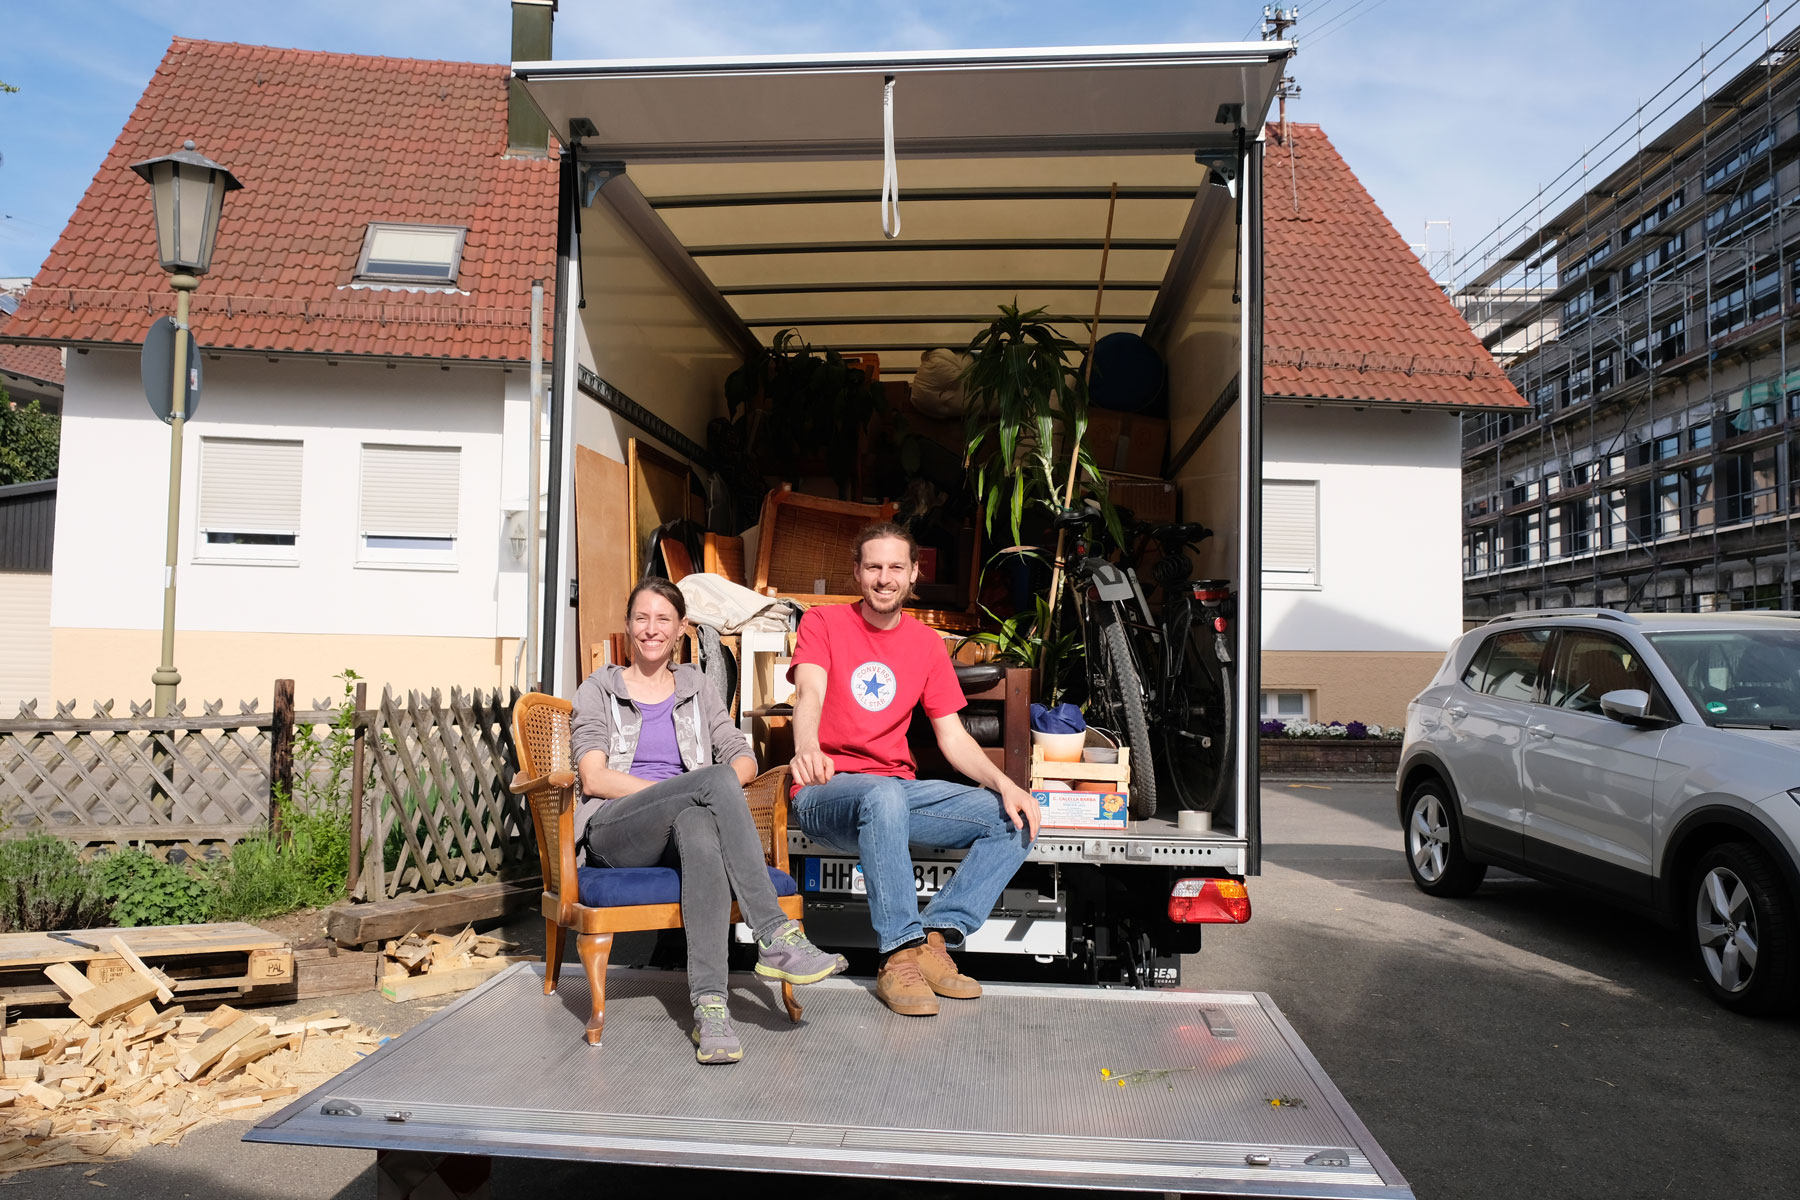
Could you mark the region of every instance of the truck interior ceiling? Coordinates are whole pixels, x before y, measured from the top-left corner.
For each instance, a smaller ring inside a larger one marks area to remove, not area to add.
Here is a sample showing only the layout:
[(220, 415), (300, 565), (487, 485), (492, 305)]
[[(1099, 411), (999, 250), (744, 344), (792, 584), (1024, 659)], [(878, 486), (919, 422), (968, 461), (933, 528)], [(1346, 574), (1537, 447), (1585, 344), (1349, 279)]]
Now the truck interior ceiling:
[[(1131, 419), (1093, 430), (1108, 441), (1100, 465), (1123, 472), (1114, 501), (1148, 506), (1154, 519), (1201, 522), (1213, 532), (1194, 552), (1194, 577), (1228, 579), (1240, 597), (1238, 662), (1256, 660), (1255, 538), (1243, 534), (1259, 503), (1258, 423), (1236, 399), (1256, 370), (1247, 349), (1260, 316), (1246, 206), (1258, 202), (1259, 132), (1288, 50), (1285, 42), (847, 57), (519, 63), (514, 70), (564, 146), (570, 252), (557, 332), (561, 426), (562, 565), (546, 571), (578, 579), (576, 607), (561, 609), (545, 634), (555, 690), (567, 696), (620, 611), (643, 552), (618, 536), (626, 525), (686, 514), (718, 533), (746, 533), (760, 513), (722, 505), (698, 474), (657, 485), (639, 467), (712, 465), (729, 375), (788, 332), (815, 352), (835, 351), (879, 380), (891, 414), (916, 445), (867, 436), (859, 463), (822, 462), (795, 489), (848, 502), (905, 502), (918, 474), (962, 469), (962, 425), (912, 408), (908, 387), (928, 351), (961, 351), (1008, 305), (1037, 310), (1084, 355), (1098, 306), (1098, 335), (1137, 334), (1167, 365), (1163, 444), (1127, 463)], [(977, 535), (942, 547), (927, 607), (979, 620), (974, 588), (985, 553)], [(1215, 828), (1243, 832), (1241, 796), (1215, 814)], [(1236, 713), (1255, 713), (1255, 670), (1239, 678)], [(760, 546), (743, 548), (752, 585)]]

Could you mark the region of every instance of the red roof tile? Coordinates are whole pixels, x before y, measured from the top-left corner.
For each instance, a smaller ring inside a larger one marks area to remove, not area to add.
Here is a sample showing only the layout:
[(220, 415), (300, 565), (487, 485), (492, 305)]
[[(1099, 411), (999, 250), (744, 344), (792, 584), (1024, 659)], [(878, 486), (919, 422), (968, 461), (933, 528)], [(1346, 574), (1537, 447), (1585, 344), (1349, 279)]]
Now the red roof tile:
[[(139, 343), (155, 315), (173, 310), (172, 294), (156, 261), (149, 189), (127, 164), (176, 150), (191, 137), (200, 152), (230, 167), (245, 186), (226, 198), (213, 268), (194, 297), (192, 311), (197, 340), (207, 348), (514, 361), (528, 358), (531, 281), (554, 282), (558, 166), (554, 159), (505, 157), (508, 66), (411, 60), (279, 49), (176, 38), (17, 312), (5, 336), (55, 342)], [(457, 294), (350, 288), (369, 221), (467, 226)]]
[(1271, 125), (1264, 170), (1265, 294), (1263, 391), (1265, 396), (1478, 408), (1523, 407), (1527, 405), (1400, 234), (1396, 231), (1318, 125), (1290, 124), (1289, 144), (1278, 144)]
[(61, 349), (53, 346), (7, 344), (4, 340), (9, 334), (8, 328), (12, 320), (11, 315), (0, 311), (0, 373), (19, 376), (60, 387), (64, 384), (64, 368)]

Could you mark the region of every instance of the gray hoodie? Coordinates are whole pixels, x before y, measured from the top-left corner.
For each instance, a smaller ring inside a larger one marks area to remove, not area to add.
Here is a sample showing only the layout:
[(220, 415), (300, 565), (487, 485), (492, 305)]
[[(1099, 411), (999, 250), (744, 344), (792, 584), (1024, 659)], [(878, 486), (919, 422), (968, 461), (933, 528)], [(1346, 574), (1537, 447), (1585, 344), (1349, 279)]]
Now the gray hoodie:
[[(643, 720), (623, 681), (623, 667), (611, 664), (594, 672), (580, 685), (573, 702), (572, 753), (576, 765), (590, 750), (604, 753), (608, 768), (629, 773), (634, 758)], [(689, 771), (753, 755), (746, 737), (732, 720), (724, 702), (697, 665), (674, 664), (674, 719), (678, 748), (684, 768)], [(586, 822), (604, 801), (600, 798), (584, 797), (576, 810), (574, 828), (579, 839), (585, 835)]]

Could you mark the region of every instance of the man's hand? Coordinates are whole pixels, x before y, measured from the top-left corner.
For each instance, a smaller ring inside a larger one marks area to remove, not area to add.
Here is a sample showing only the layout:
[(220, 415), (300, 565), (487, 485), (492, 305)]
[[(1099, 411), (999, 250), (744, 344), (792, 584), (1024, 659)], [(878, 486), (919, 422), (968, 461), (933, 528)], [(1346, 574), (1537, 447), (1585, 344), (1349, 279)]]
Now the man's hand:
[(790, 763), (790, 768), (796, 783), (803, 787), (826, 783), (834, 776), (835, 769), (832, 759), (819, 749), (795, 754)]
[(1039, 831), (1041, 820), (1041, 806), (1033, 795), (1007, 780), (999, 790), (1002, 807), (1017, 829), (1029, 828), (1030, 839), (1035, 840)]

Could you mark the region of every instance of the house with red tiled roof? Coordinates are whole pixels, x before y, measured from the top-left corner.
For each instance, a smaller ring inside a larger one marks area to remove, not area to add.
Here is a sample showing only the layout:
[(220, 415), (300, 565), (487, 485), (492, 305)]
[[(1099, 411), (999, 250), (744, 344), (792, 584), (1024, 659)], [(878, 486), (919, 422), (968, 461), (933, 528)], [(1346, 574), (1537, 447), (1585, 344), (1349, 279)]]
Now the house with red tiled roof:
[(174, 310), (174, 295), (157, 261), (149, 189), (129, 165), (192, 144), (243, 182), (225, 201), (214, 260), (191, 303), (204, 383), (183, 446), (176, 663), (187, 700), (266, 696), (275, 677), (295, 677), (303, 700), (328, 695), (343, 667), (398, 686), (510, 684), (525, 611), (525, 543), (534, 285), (554, 284), (558, 172), (540, 119), (534, 139), (509, 137), (507, 65), (404, 60), (175, 39), (29, 290), (1, 332), (0, 370), (32, 374), (67, 359), (50, 627), (50, 689), (58, 698), (143, 700), (158, 658), (170, 435), (145, 404), (138, 350), (152, 322)]
[(1464, 412), (1525, 408), (1526, 404), (1319, 125), (1268, 126), (1264, 164), (1264, 513), (1262, 702), (1263, 718), (1400, 723), (1408, 701), (1429, 681), (1450, 641), (1462, 632), (1460, 418)]

